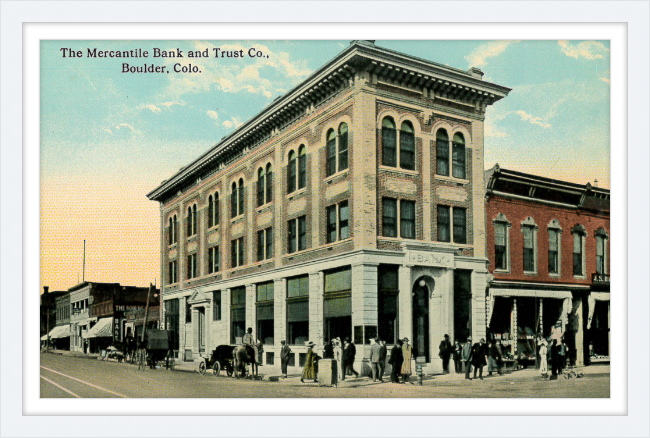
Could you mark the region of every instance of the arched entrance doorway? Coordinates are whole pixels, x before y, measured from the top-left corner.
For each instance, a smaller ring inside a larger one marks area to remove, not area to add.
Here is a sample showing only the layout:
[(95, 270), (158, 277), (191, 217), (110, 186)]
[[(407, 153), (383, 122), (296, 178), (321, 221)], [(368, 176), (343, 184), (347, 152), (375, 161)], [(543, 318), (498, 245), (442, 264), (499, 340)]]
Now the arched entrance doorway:
[(424, 356), (427, 362), (430, 362), (429, 339), (429, 304), (430, 290), (428, 282), (423, 278), (420, 278), (413, 287), (412, 313), (413, 319), (413, 339), (412, 341), (414, 357)]

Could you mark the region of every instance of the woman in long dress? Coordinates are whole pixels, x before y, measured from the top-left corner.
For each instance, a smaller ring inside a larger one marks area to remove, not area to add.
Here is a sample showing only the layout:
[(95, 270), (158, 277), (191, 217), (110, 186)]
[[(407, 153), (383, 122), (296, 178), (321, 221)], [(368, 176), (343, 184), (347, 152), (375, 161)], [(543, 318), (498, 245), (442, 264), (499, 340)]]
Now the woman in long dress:
[(307, 345), (308, 348), (307, 355), (301, 378), (301, 383), (304, 383), (305, 379), (313, 380), (315, 383), (317, 380), (315, 366), (315, 354), (313, 350), (315, 345), (313, 342), (309, 342)]
[(409, 343), (409, 339), (405, 337), (402, 341), (403, 341), (402, 349), (403, 357), (403, 362), (401, 368), (401, 373), (404, 383), (409, 382), (412, 371), (412, 367), (411, 363), (412, 357), (412, 347)]
[(334, 359), (336, 360), (337, 366), (337, 371), (338, 381), (341, 381), (342, 377), (342, 349), (341, 342), (340, 338), (336, 338), (333, 342), (334, 346), (333, 350), (334, 352)]
[(541, 339), (540, 344), (539, 350), (540, 360), (540, 373), (543, 379), (546, 379), (548, 375), (548, 361), (547, 357), (548, 353), (547, 342), (545, 339)]

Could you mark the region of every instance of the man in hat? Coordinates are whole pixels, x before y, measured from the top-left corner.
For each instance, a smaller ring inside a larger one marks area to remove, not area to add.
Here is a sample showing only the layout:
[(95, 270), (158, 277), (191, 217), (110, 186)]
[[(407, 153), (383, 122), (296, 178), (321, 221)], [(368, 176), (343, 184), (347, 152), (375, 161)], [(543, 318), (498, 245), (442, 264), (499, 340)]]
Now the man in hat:
[(383, 383), (383, 378), (385, 367), (387, 355), (387, 352), (386, 341), (382, 340), (379, 341), (381, 348), (380, 346), (379, 363), (379, 378)]
[(354, 374), (357, 378), (360, 374), (354, 370), (353, 366), (356, 354), (356, 349), (355, 345), (351, 342), (349, 337), (346, 337), (344, 341), (343, 358), (343, 363), (344, 367), (342, 380), (345, 380), (346, 375), (350, 375)]
[[(371, 365), (373, 378), (373, 382), (376, 382), (377, 378), (379, 374), (379, 366), (381, 351), (380, 339), (377, 337), (374, 343), (371, 347), (370, 361)], [(382, 381), (381, 376), (379, 381)]]
[(409, 343), (409, 339), (406, 337), (402, 339), (403, 346), (402, 344), (403, 362), (401, 369), (402, 378), (404, 383), (410, 382), (410, 377), (412, 373), (412, 366), (411, 362), (413, 354), (412, 353), (412, 347)]
[(467, 340), (462, 349), (461, 356), (461, 361), (462, 361), (465, 373), (465, 379), (471, 380), (470, 374), (471, 368), (471, 364), (472, 354), (471, 356), (472, 348), (472, 338), (470, 335)]
[(286, 341), (282, 339), (281, 343), (282, 347), (281, 348), (280, 354), (281, 358), (281, 371), (284, 378), (287, 378), (288, 373), (287, 372), (288, 363), (290, 358), (291, 350), (287, 344), (286, 346)]
[(392, 365), (391, 380), (392, 383), (399, 383), (399, 376), (403, 363), (403, 351), (402, 349), (403, 345), (402, 341), (398, 339), (391, 351), (391, 355), (388, 362)]
[(242, 337), (242, 344), (253, 349), (253, 360), (251, 364), (251, 373), (258, 365), (258, 349), (255, 343), (255, 340), (252, 334), (252, 328), (249, 327), (246, 334)]
[(449, 365), (450, 357), (452, 350), (452, 346), (449, 340), (449, 336), (445, 333), (444, 337), (439, 346), (439, 356), (442, 360), (443, 366), (443, 374), (449, 374)]
[(471, 355), (471, 361), (474, 368), (473, 374), (475, 380), (478, 370), (480, 380), (483, 380), (483, 368), (487, 363), (487, 355), (488, 357), (487, 347), (485, 343), (485, 339), (481, 339), (479, 343), (475, 343), (472, 348)]

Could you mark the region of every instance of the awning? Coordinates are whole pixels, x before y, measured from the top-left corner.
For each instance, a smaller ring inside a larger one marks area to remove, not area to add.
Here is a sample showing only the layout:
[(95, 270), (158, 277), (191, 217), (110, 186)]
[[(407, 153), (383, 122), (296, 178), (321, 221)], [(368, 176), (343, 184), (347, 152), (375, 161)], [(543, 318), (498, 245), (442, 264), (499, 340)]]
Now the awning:
[(50, 335), (50, 339), (57, 339), (71, 336), (72, 334), (70, 329), (70, 325), (63, 325), (61, 326), (57, 326), (52, 329), (49, 335)]
[(98, 321), (95, 326), (92, 327), (87, 333), (86, 338), (107, 337), (113, 337), (112, 331), (113, 317), (109, 317), (107, 318), (103, 318)]
[(572, 307), (572, 295), (571, 291), (559, 290), (560, 291), (552, 290), (514, 289), (490, 288), (487, 306), (488, 306), (487, 324), (490, 325), (493, 313), (495, 299), (497, 296), (504, 297), (526, 297), (547, 298), (568, 300), (564, 303), (562, 319), (564, 327), (567, 323), (568, 313)]
[(595, 301), (610, 301), (610, 293), (606, 292), (590, 292), (588, 299), (588, 312), (587, 325), (587, 329), (591, 329), (591, 326), (593, 318), (595, 306)]

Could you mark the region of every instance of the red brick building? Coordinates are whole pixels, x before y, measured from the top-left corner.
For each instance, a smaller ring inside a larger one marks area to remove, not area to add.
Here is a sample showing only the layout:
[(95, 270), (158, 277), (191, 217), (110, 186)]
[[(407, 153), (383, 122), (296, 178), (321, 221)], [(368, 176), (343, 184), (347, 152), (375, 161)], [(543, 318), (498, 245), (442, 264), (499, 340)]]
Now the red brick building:
[(487, 302), (487, 324), (491, 339), (500, 339), (507, 352), (520, 361), (534, 361), (536, 353), (535, 340), (538, 336), (563, 338), (570, 350), (570, 359), (579, 365), (587, 362), (589, 357), (609, 357), (609, 203), (610, 191), (589, 184), (583, 185), (560, 181), (500, 168), (498, 164), (486, 173), (486, 231), (490, 278)]

